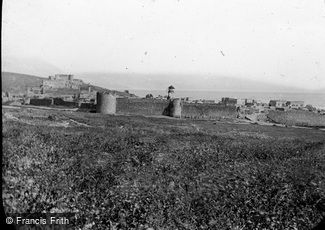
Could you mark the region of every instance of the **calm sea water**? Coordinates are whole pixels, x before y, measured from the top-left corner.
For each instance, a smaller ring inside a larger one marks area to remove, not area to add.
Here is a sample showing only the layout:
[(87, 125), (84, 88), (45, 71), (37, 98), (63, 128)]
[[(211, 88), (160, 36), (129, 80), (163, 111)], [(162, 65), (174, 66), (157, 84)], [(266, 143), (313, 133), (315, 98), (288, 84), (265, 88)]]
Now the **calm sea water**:
[[(229, 97), (245, 99), (245, 98), (259, 100), (263, 102), (268, 102), (272, 99), (277, 99), (290, 100), (303, 101), (307, 104), (310, 104), (318, 108), (325, 109), (325, 93), (291, 93), (281, 92), (283, 93), (275, 92), (239, 92), (223, 91), (225, 92), (219, 91), (175, 91), (175, 97), (189, 97), (192, 99), (200, 99), (217, 100), (221, 100), (222, 97)], [(167, 91), (161, 90), (130, 90), (130, 93), (134, 93), (138, 96), (143, 97), (150, 93), (154, 96), (163, 95), (161, 96), (167, 95)]]

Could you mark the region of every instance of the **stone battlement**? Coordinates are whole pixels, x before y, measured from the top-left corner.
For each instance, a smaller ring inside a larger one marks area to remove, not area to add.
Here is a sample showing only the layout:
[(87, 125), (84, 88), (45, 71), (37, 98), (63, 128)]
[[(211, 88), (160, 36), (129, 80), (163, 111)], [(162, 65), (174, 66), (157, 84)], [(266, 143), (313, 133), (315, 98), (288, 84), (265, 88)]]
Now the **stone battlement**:
[(73, 78), (73, 75), (69, 74), (57, 74), (53, 76), (48, 76), (50, 77), (46, 80), (43, 80), (42, 85), (44, 89), (54, 89), (63, 88), (80, 89), (81, 85), (83, 85), (84, 84), (82, 80)]

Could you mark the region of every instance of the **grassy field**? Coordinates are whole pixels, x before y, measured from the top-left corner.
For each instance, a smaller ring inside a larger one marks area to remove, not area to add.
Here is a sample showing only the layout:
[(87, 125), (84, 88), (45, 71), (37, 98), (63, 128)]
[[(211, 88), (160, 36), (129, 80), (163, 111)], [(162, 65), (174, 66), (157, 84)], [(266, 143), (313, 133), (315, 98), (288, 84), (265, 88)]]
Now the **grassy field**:
[(309, 229), (316, 225), (324, 216), (325, 196), (325, 132), (313, 129), (302, 129), (205, 121), (197, 121), (135, 116), (105, 116), (98, 114), (26, 109), (4, 109), (2, 113), (3, 125), (3, 163), (2, 167), (4, 208), (6, 212), (76, 212), (78, 216), (77, 227), (83, 229), (246, 229)]

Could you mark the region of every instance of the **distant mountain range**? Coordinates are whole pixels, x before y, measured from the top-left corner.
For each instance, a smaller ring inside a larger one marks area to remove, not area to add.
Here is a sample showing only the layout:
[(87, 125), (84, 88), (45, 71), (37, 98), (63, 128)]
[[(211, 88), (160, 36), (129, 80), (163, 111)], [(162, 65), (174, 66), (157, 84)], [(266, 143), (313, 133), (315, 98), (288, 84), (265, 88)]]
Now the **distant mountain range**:
[(43, 60), (36, 58), (20, 58), (7, 56), (3, 58), (2, 59), (2, 71), (7, 72), (19, 73), (24, 74), (38, 76), (43, 77), (47, 77), (56, 73), (62, 73), (61, 69)]
[[(150, 74), (128, 73), (89, 72), (83, 72), (79, 73), (70, 73), (75, 75), (75, 78), (81, 79), (94, 85), (99, 85), (108, 89), (121, 90), (165, 90), (169, 85), (173, 85), (178, 90), (209, 91), (235, 91), (258, 92), (297, 92), (301, 93), (306, 92), (320, 93), (325, 92), (325, 89), (311, 90), (302, 89), (290, 86), (286, 86), (280, 82), (268, 83), (263, 81), (259, 81), (242, 78), (212, 75), (174, 74)], [(41, 77), (46, 77), (59, 73), (64, 73), (60, 68), (40, 59), (30, 58), (4, 57), (2, 61), (2, 71), (16, 73), (20, 73), (20, 81), (24, 81), (24, 84), (34, 84), (39, 85), (41, 81)], [(24, 78), (22, 75), (35, 77), (31, 83), (30, 77)], [(8, 83), (15, 82), (15, 78), (11, 78)], [(19, 87), (12, 84), (10, 85), (14, 87)]]
[(13, 93), (25, 92), (27, 87), (38, 87), (42, 84), (42, 80), (47, 79), (45, 78), (44, 78), (32, 75), (22, 74), (7, 72), (2, 72), (1, 75), (2, 91), (15, 92)]
[(103, 73), (79, 73), (77, 76), (86, 81), (96, 84), (115, 89), (146, 90), (165, 90), (169, 85), (173, 85), (178, 90), (219, 91), (236, 91), (259, 92), (303, 92), (308, 90), (292, 87), (274, 83), (273, 84), (241, 78), (220, 76), (202, 76), (187, 74), (189, 75), (175, 74), (141, 74)]

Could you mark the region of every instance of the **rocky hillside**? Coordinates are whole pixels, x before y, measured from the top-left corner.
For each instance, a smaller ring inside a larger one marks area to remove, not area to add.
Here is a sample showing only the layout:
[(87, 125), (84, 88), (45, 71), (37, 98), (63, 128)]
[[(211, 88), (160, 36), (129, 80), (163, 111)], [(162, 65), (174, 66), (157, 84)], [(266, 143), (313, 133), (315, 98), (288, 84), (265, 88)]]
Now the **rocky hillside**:
[(21, 74), (8, 72), (2, 72), (1, 75), (2, 91), (8, 91), (14, 93), (18, 93), (22, 92), (22, 93), (26, 91), (26, 87), (35, 87), (40, 86), (45, 78), (40, 77), (32, 75)]
[[(42, 77), (37, 76), (24, 74), (9, 72), (2, 72), (1, 75), (2, 91), (7, 91), (13, 93), (25, 93), (27, 87), (38, 87), (42, 84), (42, 80), (43, 80), (47, 79)], [(124, 96), (128, 97), (133, 95), (127, 93), (108, 89), (92, 85), (91, 85), (95, 91), (108, 91), (113, 92), (120, 96)], [(70, 89), (66, 88), (68, 89), (63, 89), (57, 90), (58, 93), (67, 94), (71, 93), (75, 93), (75, 90)], [(84, 87), (85, 86), (89, 86), (85, 83)]]

